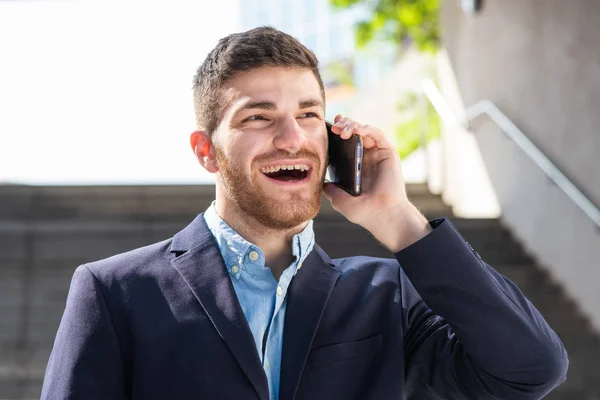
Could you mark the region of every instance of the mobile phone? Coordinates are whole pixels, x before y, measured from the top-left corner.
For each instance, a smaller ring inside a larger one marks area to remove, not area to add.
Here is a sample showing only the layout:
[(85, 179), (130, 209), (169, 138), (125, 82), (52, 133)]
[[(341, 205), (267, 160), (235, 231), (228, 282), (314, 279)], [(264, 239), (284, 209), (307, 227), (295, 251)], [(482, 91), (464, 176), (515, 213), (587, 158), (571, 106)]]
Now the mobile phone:
[(331, 131), (332, 123), (326, 121), (326, 125), (328, 134), (328, 153), (329, 163), (328, 167), (329, 181), (355, 197), (361, 194), (361, 176), (363, 152), (363, 146), (362, 137), (353, 134), (349, 139), (342, 139), (339, 135), (335, 134)]

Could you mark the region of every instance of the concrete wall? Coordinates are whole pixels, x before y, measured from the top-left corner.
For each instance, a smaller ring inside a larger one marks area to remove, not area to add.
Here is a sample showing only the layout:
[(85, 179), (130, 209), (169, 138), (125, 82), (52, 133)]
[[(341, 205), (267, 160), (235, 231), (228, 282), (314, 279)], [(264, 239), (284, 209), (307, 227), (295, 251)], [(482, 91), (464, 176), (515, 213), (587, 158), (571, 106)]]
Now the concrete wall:
[[(456, 99), (452, 105), (458, 112), (484, 98), (490, 99), (512, 119), (529, 137), (596, 205), (600, 204), (600, 47), (600, 2), (592, 0), (483, 0), (483, 9), (477, 15), (466, 15), (460, 10), (458, 0), (445, 0), (442, 7), (442, 15), (446, 62), (442, 60), (440, 82), (447, 98)], [(475, 121), (473, 130), (490, 179), (501, 207), (503, 220), (523, 242), (526, 248), (555, 276), (600, 331), (600, 230), (555, 186), (544, 175), (488, 118), (482, 117)]]

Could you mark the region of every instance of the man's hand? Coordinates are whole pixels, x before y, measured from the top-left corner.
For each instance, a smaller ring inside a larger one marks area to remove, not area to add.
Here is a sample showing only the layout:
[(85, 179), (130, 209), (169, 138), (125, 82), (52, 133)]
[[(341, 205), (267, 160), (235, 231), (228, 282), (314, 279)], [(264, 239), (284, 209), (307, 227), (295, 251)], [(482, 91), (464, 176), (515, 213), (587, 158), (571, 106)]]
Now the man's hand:
[(378, 240), (393, 252), (397, 252), (407, 247), (429, 233), (431, 229), (426, 218), (410, 203), (407, 196), (398, 153), (382, 131), (369, 125), (364, 125), (345, 117), (339, 115), (335, 117), (332, 133), (340, 135), (341, 139), (348, 139), (354, 134), (362, 137), (364, 149), (362, 173), (362, 186), (361, 195), (356, 197), (352, 196), (328, 182), (324, 189), (325, 195), (331, 202), (334, 209), (341, 213), (350, 221), (360, 225), (366, 229)]

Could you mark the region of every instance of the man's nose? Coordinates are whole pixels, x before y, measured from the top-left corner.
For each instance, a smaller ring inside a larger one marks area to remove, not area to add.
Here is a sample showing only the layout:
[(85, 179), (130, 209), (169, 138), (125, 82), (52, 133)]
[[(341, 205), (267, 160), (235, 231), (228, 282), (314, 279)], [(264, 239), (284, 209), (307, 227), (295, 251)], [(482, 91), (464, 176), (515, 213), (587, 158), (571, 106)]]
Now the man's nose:
[(274, 144), (276, 148), (293, 153), (297, 152), (303, 148), (307, 140), (304, 130), (300, 127), (295, 118), (290, 118), (283, 121), (274, 140)]

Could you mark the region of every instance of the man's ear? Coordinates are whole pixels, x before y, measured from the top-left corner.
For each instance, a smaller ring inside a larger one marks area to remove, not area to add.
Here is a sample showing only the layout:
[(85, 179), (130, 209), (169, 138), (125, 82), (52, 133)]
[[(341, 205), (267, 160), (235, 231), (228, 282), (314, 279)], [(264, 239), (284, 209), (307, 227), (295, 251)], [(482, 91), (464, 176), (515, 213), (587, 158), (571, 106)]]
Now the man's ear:
[(210, 137), (203, 131), (198, 130), (192, 133), (190, 137), (190, 144), (199, 162), (208, 172), (213, 173), (219, 172), (216, 163), (215, 150)]

